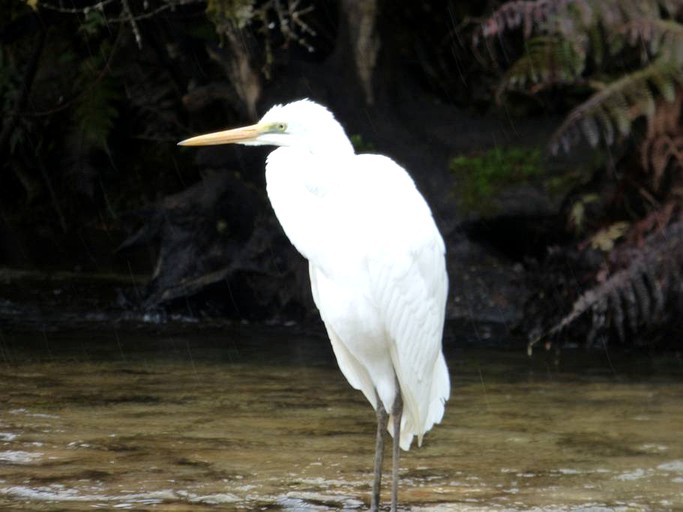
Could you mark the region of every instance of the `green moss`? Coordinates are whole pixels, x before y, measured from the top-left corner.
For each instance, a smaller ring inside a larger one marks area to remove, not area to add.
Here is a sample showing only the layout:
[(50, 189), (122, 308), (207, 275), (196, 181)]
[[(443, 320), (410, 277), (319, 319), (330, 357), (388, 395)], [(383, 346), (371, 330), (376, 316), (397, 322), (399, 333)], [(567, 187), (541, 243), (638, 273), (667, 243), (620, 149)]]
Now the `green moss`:
[(206, 12), (208, 16), (214, 23), (220, 33), (224, 32), (226, 23), (235, 25), (239, 29), (245, 28), (251, 21), (254, 17), (254, 8), (255, 0), (207, 0)]
[(544, 173), (541, 164), (541, 152), (538, 148), (502, 147), (496, 147), (487, 151), (453, 158), (450, 163), (450, 169), (458, 180), (457, 193), (459, 204), (464, 211), (491, 212), (491, 199), (505, 187), (525, 182)]

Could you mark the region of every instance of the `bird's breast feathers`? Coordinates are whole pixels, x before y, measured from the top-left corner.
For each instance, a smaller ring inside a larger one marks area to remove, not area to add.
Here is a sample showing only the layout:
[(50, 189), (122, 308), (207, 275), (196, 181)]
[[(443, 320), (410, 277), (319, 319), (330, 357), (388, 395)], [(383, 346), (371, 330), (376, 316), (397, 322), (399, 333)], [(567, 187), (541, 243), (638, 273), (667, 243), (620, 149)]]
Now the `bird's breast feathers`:
[(356, 155), (325, 159), (294, 148), (280, 148), (269, 155), (266, 171), (267, 191), (276, 215), (291, 242), (309, 261), (325, 272), (363, 265), (368, 256), (376, 258), (395, 258), (400, 254), (408, 255), (422, 250), (440, 239), (429, 208), (407, 172), (390, 159), (380, 155)]

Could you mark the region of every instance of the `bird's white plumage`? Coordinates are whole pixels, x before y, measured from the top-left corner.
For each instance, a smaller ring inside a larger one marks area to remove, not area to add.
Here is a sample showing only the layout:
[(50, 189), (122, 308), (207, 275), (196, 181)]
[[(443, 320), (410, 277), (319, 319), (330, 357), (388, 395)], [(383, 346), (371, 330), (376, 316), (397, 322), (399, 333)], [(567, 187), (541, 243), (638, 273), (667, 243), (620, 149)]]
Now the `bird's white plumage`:
[(385, 428), (394, 436), (393, 450), (391, 511), (397, 511), (399, 447), (408, 450), (415, 435), (420, 443), (424, 434), (443, 417), (444, 405), (450, 394), (450, 381), (441, 346), (448, 283), (445, 265), (445, 248), (429, 208), (408, 174), (389, 158), (377, 155), (356, 155), (343, 129), (326, 108), (308, 100), (272, 107), (257, 124), (191, 137), (178, 144), (190, 146), (235, 143), (250, 145), (274, 145), (279, 147), (269, 155), (266, 167), (267, 192), (277, 217), (290, 240), (303, 256), (308, 259), (313, 297), (327, 329), (340, 369), (353, 387), (362, 391), (377, 412), (378, 434), (376, 438), (371, 510), (376, 512), (379, 508)]
[(450, 391), (450, 384), (441, 344), (448, 284), (445, 264), (444, 245), (429, 208), (406, 171), (388, 158), (380, 155), (356, 155), (342, 128), (325, 108), (306, 100), (272, 108), (261, 122), (284, 122), (291, 137), (285, 141), (286, 133), (278, 143), (281, 147), (269, 154), (266, 169), (267, 191), (274, 210), (286, 234), (294, 245), (309, 262), (313, 296), (327, 329), (340, 369), (353, 387), (362, 391), (373, 406), (377, 407), (377, 395), (390, 412), (400, 386), (404, 405), (400, 444), (407, 451), (415, 434), (420, 442), (424, 433), (441, 420)]

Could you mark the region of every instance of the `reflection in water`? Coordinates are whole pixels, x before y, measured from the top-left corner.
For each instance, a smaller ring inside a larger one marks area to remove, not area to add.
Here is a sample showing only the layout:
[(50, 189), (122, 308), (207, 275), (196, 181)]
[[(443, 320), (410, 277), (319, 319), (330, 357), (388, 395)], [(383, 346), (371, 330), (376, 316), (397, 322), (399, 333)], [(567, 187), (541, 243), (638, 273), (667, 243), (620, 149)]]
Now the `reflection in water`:
[[(113, 332), (0, 336), (0, 510), (363, 510), (369, 497), (374, 436), (374, 414), (360, 393), (351, 389), (337, 370), (327, 341), (321, 337), (249, 327), (233, 328), (220, 332), (180, 335)], [(424, 446), (403, 455), (400, 501), (407, 511), (520, 510), (590, 511), (672, 510), (683, 506), (683, 441), (679, 433), (683, 422), (683, 362), (675, 359), (648, 360), (611, 357), (607, 364), (564, 356), (561, 368), (547, 363), (542, 353), (529, 360), (522, 350), (464, 350), (449, 354), (453, 391), (444, 422), (426, 436)]]

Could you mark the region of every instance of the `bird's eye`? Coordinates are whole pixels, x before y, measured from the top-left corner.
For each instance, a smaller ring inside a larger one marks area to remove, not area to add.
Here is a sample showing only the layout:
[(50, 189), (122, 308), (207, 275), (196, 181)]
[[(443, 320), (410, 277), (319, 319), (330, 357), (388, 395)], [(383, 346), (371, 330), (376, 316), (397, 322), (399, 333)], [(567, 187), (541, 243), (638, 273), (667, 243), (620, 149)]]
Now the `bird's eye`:
[(285, 123), (280, 122), (275, 124), (275, 129), (279, 132), (284, 133), (287, 129), (287, 124)]

